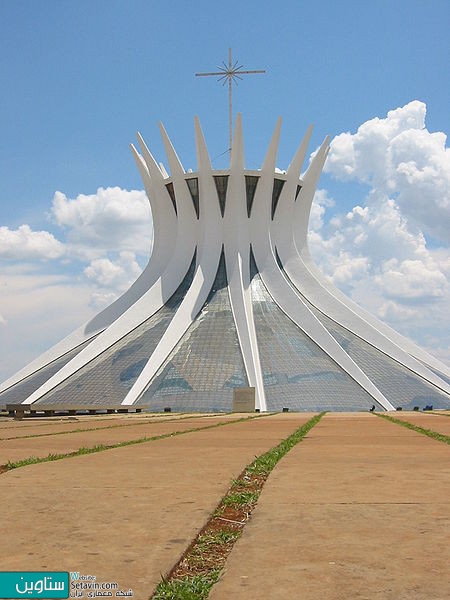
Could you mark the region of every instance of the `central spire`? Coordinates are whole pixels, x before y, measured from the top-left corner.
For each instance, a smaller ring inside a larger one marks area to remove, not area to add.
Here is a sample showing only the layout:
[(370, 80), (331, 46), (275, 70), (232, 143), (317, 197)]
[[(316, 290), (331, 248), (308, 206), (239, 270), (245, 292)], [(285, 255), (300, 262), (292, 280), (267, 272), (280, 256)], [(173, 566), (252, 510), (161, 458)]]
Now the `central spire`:
[(200, 77), (203, 76), (217, 76), (219, 77), (218, 81), (222, 81), (224, 86), (228, 81), (229, 99), (229, 147), (227, 150), (231, 152), (232, 142), (232, 130), (233, 126), (232, 107), (232, 86), (233, 82), (237, 84), (237, 80), (242, 80), (242, 75), (253, 74), (264, 74), (266, 70), (243, 70), (243, 65), (239, 65), (238, 61), (233, 62), (232, 53), (232, 49), (229, 48), (228, 66), (223, 60), (222, 65), (216, 66), (219, 71), (215, 72), (196, 73), (195, 75)]

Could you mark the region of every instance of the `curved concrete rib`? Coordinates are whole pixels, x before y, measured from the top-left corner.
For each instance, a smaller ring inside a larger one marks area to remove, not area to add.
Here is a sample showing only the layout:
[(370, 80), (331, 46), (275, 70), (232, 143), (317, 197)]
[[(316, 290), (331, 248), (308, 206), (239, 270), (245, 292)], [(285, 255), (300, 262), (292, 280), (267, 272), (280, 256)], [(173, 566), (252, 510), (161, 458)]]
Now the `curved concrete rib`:
[(185, 171), (170, 140), (161, 122), (159, 125), (164, 147), (168, 162), (176, 200), (177, 210), (177, 220), (180, 225), (177, 230), (177, 243), (175, 255), (181, 246), (180, 236), (184, 239), (189, 240), (189, 246), (195, 244), (198, 236), (198, 222), (193, 205), (190, 193), (186, 184), (185, 177)]
[(387, 410), (394, 410), (393, 406), (366, 375), (347, 354), (304, 303), (299, 295), (295, 292), (278, 266), (270, 238), (267, 234), (270, 228), (272, 190), (277, 150), (281, 124), (279, 119), (262, 168), (260, 181), (256, 190), (252, 213), (252, 247), (260, 275), (263, 282), (275, 302), (284, 313), (312, 340), (358, 384), (367, 392), (382, 406)]
[(235, 324), (249, 384), (250, 387), (255, 387), (255, 407), (263, 411), (267, 410), (260, 360), (253, 314), (250, 284), (249, 250), (250, 246), (247, 211), (246, 206), (246, 186), (244, 172), (244, 153), (241, 115), (237, 114), (235, 132), (231, 154), (230, 175), (227, 190), (224, 218), (224, 231), (225, 239), (224, 244), (229, 296)]
[(326, 279), (315, 264), (310, 255), (307, 243), (307, 230), (314, 192), (311, 196), (311, 186), (315, 189), (323, 166), (318, 163), (315, 170), (312, 174), (310, 188), (302, 188), (300, 194), (304, 200), (299, 197), (296, 203), (295, 221), (301, 226), (294, 233), (294, 239), (297, 251), (306, 267), (315, 278), (326, 289), (338, 300), (350, 310), (387, 337), (407, 353), (434, 369), (450, 377), (450, 368), (440, 361), (397, 332), (352, 301)]
[(83, 325), (63, 339), (0, 385), (0, 393), (58, 359), (104, 330), (110, 325), (142, 296), (158, 279), (171, 254), (170, 246), (174, 239), (170, 236), (160, 236), (169, 221), (173, 221), (168, 209), (173, 213), (170, 200), (165, 190), (163, 194), (157, 192), (155, 187), (162, 191), (163, 180), (162, 175), (153, 158), (147, 150), (148, 155), (147, 160), (154, 175), (153, 179), (150, 178), (148, 167), (132, 144), (131, 149), (143, 181), (151, 207), (154, 231), (154, 240), (151, 254), (148, 264), (138, 278), (124, 294)]
[(49, 365), (71, 351), (75, 349), (82, 344), (95, 336), (98, 332), (93, 332), (87, 335), (85, 331), (86, 325), (83, 325), (35, 359), (0, 385), (0, 393), (7, 390), (24, 379), (34, 374), (41, 369)]
[(425, 365), (450, 378), (450, 368), (442, 362), (418, 346), (412, 341), (397, 332), (348, 298), (337, 288), (326, 279), (314, 263), (307, 250), (302, 251), (302, 260), (309, 271), (313, 274), (317, 281), (344, 305), (381, 333), (390, 338), (396, 345), (407, 353), (412, 357), (420, 361)]
[(153, 229), (153, 240), (151, 256), (147, 265), (139, 277), (125, 293), (91, 320), (86, 327), (87, 331), (101, 331), (110, 325), (147, 291), (155, 284), (170, 261), (175, 247), (175, 236), (164, 235), (164, 232), (176, 230), (176, 216), (168, 193), (165, 189), (165, 183), (164, 179), (167, 174), (159, 167), (147, 147), (141, 135), (137, 132), (137, 137), (142, 150), (143, 156), (139, 154), (133, 144), (129, 145), (141, 176), (151, 208)]
[(277, 239), (290, 240), (290, 236), (286, 235), (287, 231), (292, 231), (293, 225), (295, 200), (298, 185), (305, 185), (300, 180), (301, 169), (305, 158), (313, 127), (311, 125), (308, 129), (292, 161), (287, 170), (286, 181), (282, 189), (270, 229), (271, 236)]
[(198, 168), (200, 215), (199, 223), (200, 231), (200, 241), (197, 247), (198, 257), (198, 265), (192, 284), (157, 346), (134, 384), (122, 402), (124, 406), (134, 404), (139, 398), (194, 320), (204, 305), (215, 279), (220, 259), (223, 238), (221, 217), (216, 188), (213, 177), (211, 164), (203, 135), (198, 118), (195, 118), (195, 127)]
[(158, 277), (169, 262), (175, 247), (175, 240), (173, 236), (167, 235), (168, 231), (176, 231), (177, 219), (169, 194), (166, 188), (166, 183), (159, 167), (147, 147), (141, 135), (137, 134), (142, 153), (142, 157), (132, 148), (150, 203), (152, 213), (153, 225), (153, 246), (151, 263)]
[[(124, 312), (105, 330), (85, 348), (25, 400), (23, 404), (32, 404), (94, 359), (157, 312), (169, 299), (181, 283), (189, 268), (195, 249), (197, 222), (193, 205), (190, 199), (180, 196), (179, 209), (180, 220), (175, 220), (176, 229), (171, 237), (175, 245), (175, 250), (170, 258), (170, 262), (149, 290), (142, 294), (140, 298)], [(166, 193), (164, 189), (163, 199), (166, 200)], [(173, 183), (175, 188), (176, 178)]]
[(276, 248), (284, 269), (292, 285), (313, 305), (333, 320), (426, 380), (449, 394), (450, 386), (422, 364), (395, 344), (336, 298), (329, 289), (325, 288), (307, 268), (298, 252), (295, 244), (293, 223), (300, 222), (304, 225), (297, 234), (299, 243), (303, 244), (303, 248), (307, 248), (307, 233), (306, 226), (318, 180), (326, 158), (327, 144), (328, 140), (326, 139), (312, 161), (303, 179), (303, 186), (297, 198), (298, 210), (302, 212), (301, 217), (297, 220), (293, 218), (295, 192), (301, 170), (301, 162), (297, 157), (301, 156), (303, 143), (299, 149), (288, 172), (286, 183), (281, 193), (275, 217), (271, 229), (272, 241)]
[[(307, 241), (307, 225), (316, 187), (326, 159), (327, 151), (325, 140), (312, 162), (303, 180), (303, 186), (299, 194), (295, 207), (296, 217), (282, 215), (283, 223), (279, 223), (278, 228), (272, 228), (273, 240), (284, 268), (291, 282), (313, 305), (332, 319), (385, 354), (445, 392), (450, 394), (450, 386), (418, 360), (405, 346), (402, 342), (410, 342), (397, 333), (394, 340), (388, 338), (389, 328), (367, 313), (328, 283), (310, 258)], [(441, 365), (441, 370), (446, 369), (445, 365)], [(296, 222), (296, 229), (291, 225)], [(288, 181), (282, 191), (288, 186)], [(435, 359), (434, 364), (440, 363)], [(422, 350), (417, 348), (422, 355)]]
[[(168, 193), (164, 193), (164, 184), (163, 175), (148, 151), (147, 161), (139, 154), (133, 144), (129, 145), (141, 176), (151, 208), (153, 228), (153, 241), (152, 250), (149, 261), (142, 273), (126, 292), (92, 319), (87, 326), (87, 330), (103, 330), (111, 324), (131, 306), (157, 281), (171, 257), (174, 248), (173, 239), (167, 240), (160, 235), (163, 227), (171, 227), (172, 231), (176, 226), (174, 213)], [(138, 138), (141, 144), (145, 145), (139, 133)], [(152, 175), (150, 175), (148, 164), (150, 166)]]

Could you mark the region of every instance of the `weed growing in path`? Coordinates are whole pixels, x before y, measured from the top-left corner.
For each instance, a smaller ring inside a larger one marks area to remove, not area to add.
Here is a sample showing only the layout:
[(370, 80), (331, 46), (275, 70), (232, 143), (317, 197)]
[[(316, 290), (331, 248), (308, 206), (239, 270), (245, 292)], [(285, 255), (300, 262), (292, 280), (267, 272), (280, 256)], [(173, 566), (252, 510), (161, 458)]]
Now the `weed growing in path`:
[(163, 578), (157, 589), (153, 598), (155, 600), (201, 600), (206, 599), (211, 588), (218, 579), (220, 574), (219, 570), (212, 570), (206, 575), (198, 575), (181, 580), (173, 579), (169, 581)]

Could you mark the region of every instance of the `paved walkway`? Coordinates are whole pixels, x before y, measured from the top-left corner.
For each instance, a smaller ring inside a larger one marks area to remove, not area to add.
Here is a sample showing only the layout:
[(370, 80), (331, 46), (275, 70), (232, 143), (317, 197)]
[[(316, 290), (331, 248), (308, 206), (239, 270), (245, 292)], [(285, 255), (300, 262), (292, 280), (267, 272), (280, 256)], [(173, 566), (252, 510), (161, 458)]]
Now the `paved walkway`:
[[(360, 414), (328, 414), (278, 465), (267, 481), (251, 519), (228, 559), (224, 578), (212, 589), (210, 600), (250, 599), (347, 600), (363, 599), (412, 600), (448, 599), (450, 595), (450, 450), (448, 445), (372, 415)], [(444, 417), (430, 416), (437, 422), (446, 421)]]
[[(90, 429), (115, 425), (127, 425), (150, 422), (158, 422), (180, 418), (184, 418), (191, 415), (176, 413), (138, 415), (134, 414), (120, 414), (108, 416), (95, 415), (91, 416), (85, 415), (54, 417), (46, 418), (27, 418), (20, 420), (9, 418), (5, 418), (0, 421), (0, 440), (7, 439), (12, 437), (69, 431), (77, 428)], [(204, 415), (197, 413), (192, 415), (196, 417)]]
[(428, 429), (446, 435), (450, 435), (450, 416), (440, 416), (437, 414), (428, 413), (408, 412), (401, 411), (389, 414), (396, 419), (408, 422), (414, 425), (417, 425), (423, 428)]
[(117, 582), (123, 590), (133, 589), (136, 600), (147, 600), (162, 576), (171, 568), (207, 520), (228, 488), (230, 483), (254, 457), (269, 449), (288, 436), (312, 415), (302, 414), (279, 414), (125, 448), (25, 467), (0, 475), (0, 505), (3, 511), (0, 526), (0, 555), (2, 559), (2, 570), (65, 570), (95, 575), (98, 581)]
[[(75, 433), (68, 433), (38, 437), (10, 439), (0, 441), (0, 465), (34, 456), (39, 457), (45, 457), (49, 454), (74, 452), (83, 447), (92, 447), (96, 445), (111, 445), (144, 437), (150, 437), (212, 425), (242, 418), (243, 414), (235, 414), (210, 417), (198, 417), (183, 419), (166, 420), (162, 419), (136, 423), (127, 421), (127, 427), (118, 427), (107, 429), (92, 429)], [(30, 435), (21, 431), (16, 435)], [(73, 427), (74, 429), (86, 427), (82, 425)], [(56, 433), (54, 429), (44, 433)]]

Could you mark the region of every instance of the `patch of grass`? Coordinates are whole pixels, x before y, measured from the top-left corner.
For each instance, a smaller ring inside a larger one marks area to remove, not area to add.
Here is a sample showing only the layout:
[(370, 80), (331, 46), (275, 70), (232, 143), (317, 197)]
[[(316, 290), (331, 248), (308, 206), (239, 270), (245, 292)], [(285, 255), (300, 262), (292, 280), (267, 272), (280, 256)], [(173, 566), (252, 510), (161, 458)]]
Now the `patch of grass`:
[(207, 598), (210, 590), (219, 577), (220, 571), (216, 569), (204, 575), (198, 575), (187, 578), (179, 579), (173, 579), (169, 581), (163, 578), (156, 590), (152, 598), (155, 600), (202, 600)]
[(225, 506), (244, 505), (255, 504), (259, 496), (258, 492), (252, 491), (241, 491), (230, 493), (226, 495), (221, 503)]
[(432, 438), (438, 441), (450, 444), (450, 436), (439, 433), (419, 426), (390, 416), (385, 414), (377, 413), (373, 413), (377, 416), (385, 419), (391, 422), (402, 426)]
[(7, 466), (8, 470), (19, 468), (24, 466), (60, 460), (66, 458), (99, 452), (112, 448), (113, 446), (97, 445), (93, 447), (82, 447), (72, 453), (49, 454), (45, 457), (39, 457), (33, 456), (17, 461), (8, 461)]
[(189, 568), (195, 570), (196, 574), (208, 573), (216, 567), (217, 558), (217, 554), (223, 554), (227, 555), (229, 551), (242, 532), (242, 530), (234, 530), (226, 526), (224, 529), (212, 530), (207, 533), (201, 534), (198, 537), (195, 544), (192, 548), (189, 557)]
[(231, 481), (231, 485), (233, 488), (240, 489), (246, 489), (250, 484), (248, 479), (232, 479)]
[(205, 430), (228, 425), (259, 418), (263, 418), (269, 416), (274, 413), (268, 413), (264, 414), (259, 414), (228, 421), (221, 421), (212, 425), (171, 432), (170, 433), (124, 441), (109, 445), (98, 445), (91, 447), (83, 447), (73, 452), (57, 454), (50, 454), (44, 457), (37, 457), (33, 456), (17, 461), (9, 461), (7, 464), (7, 470), (11, 470), (29, 465), (54, 461), (84, 455), (90, 454), (123, 447), (135, 445), (194, 432)]
[(208, 546), (212, 544), (225, 544), (235, 540), (239, 537), (240, 531), (236, 531), (229, 529), (224, 529), (219, 531), (214, 534), (206, 534), (198, 538), (199, 543)]

